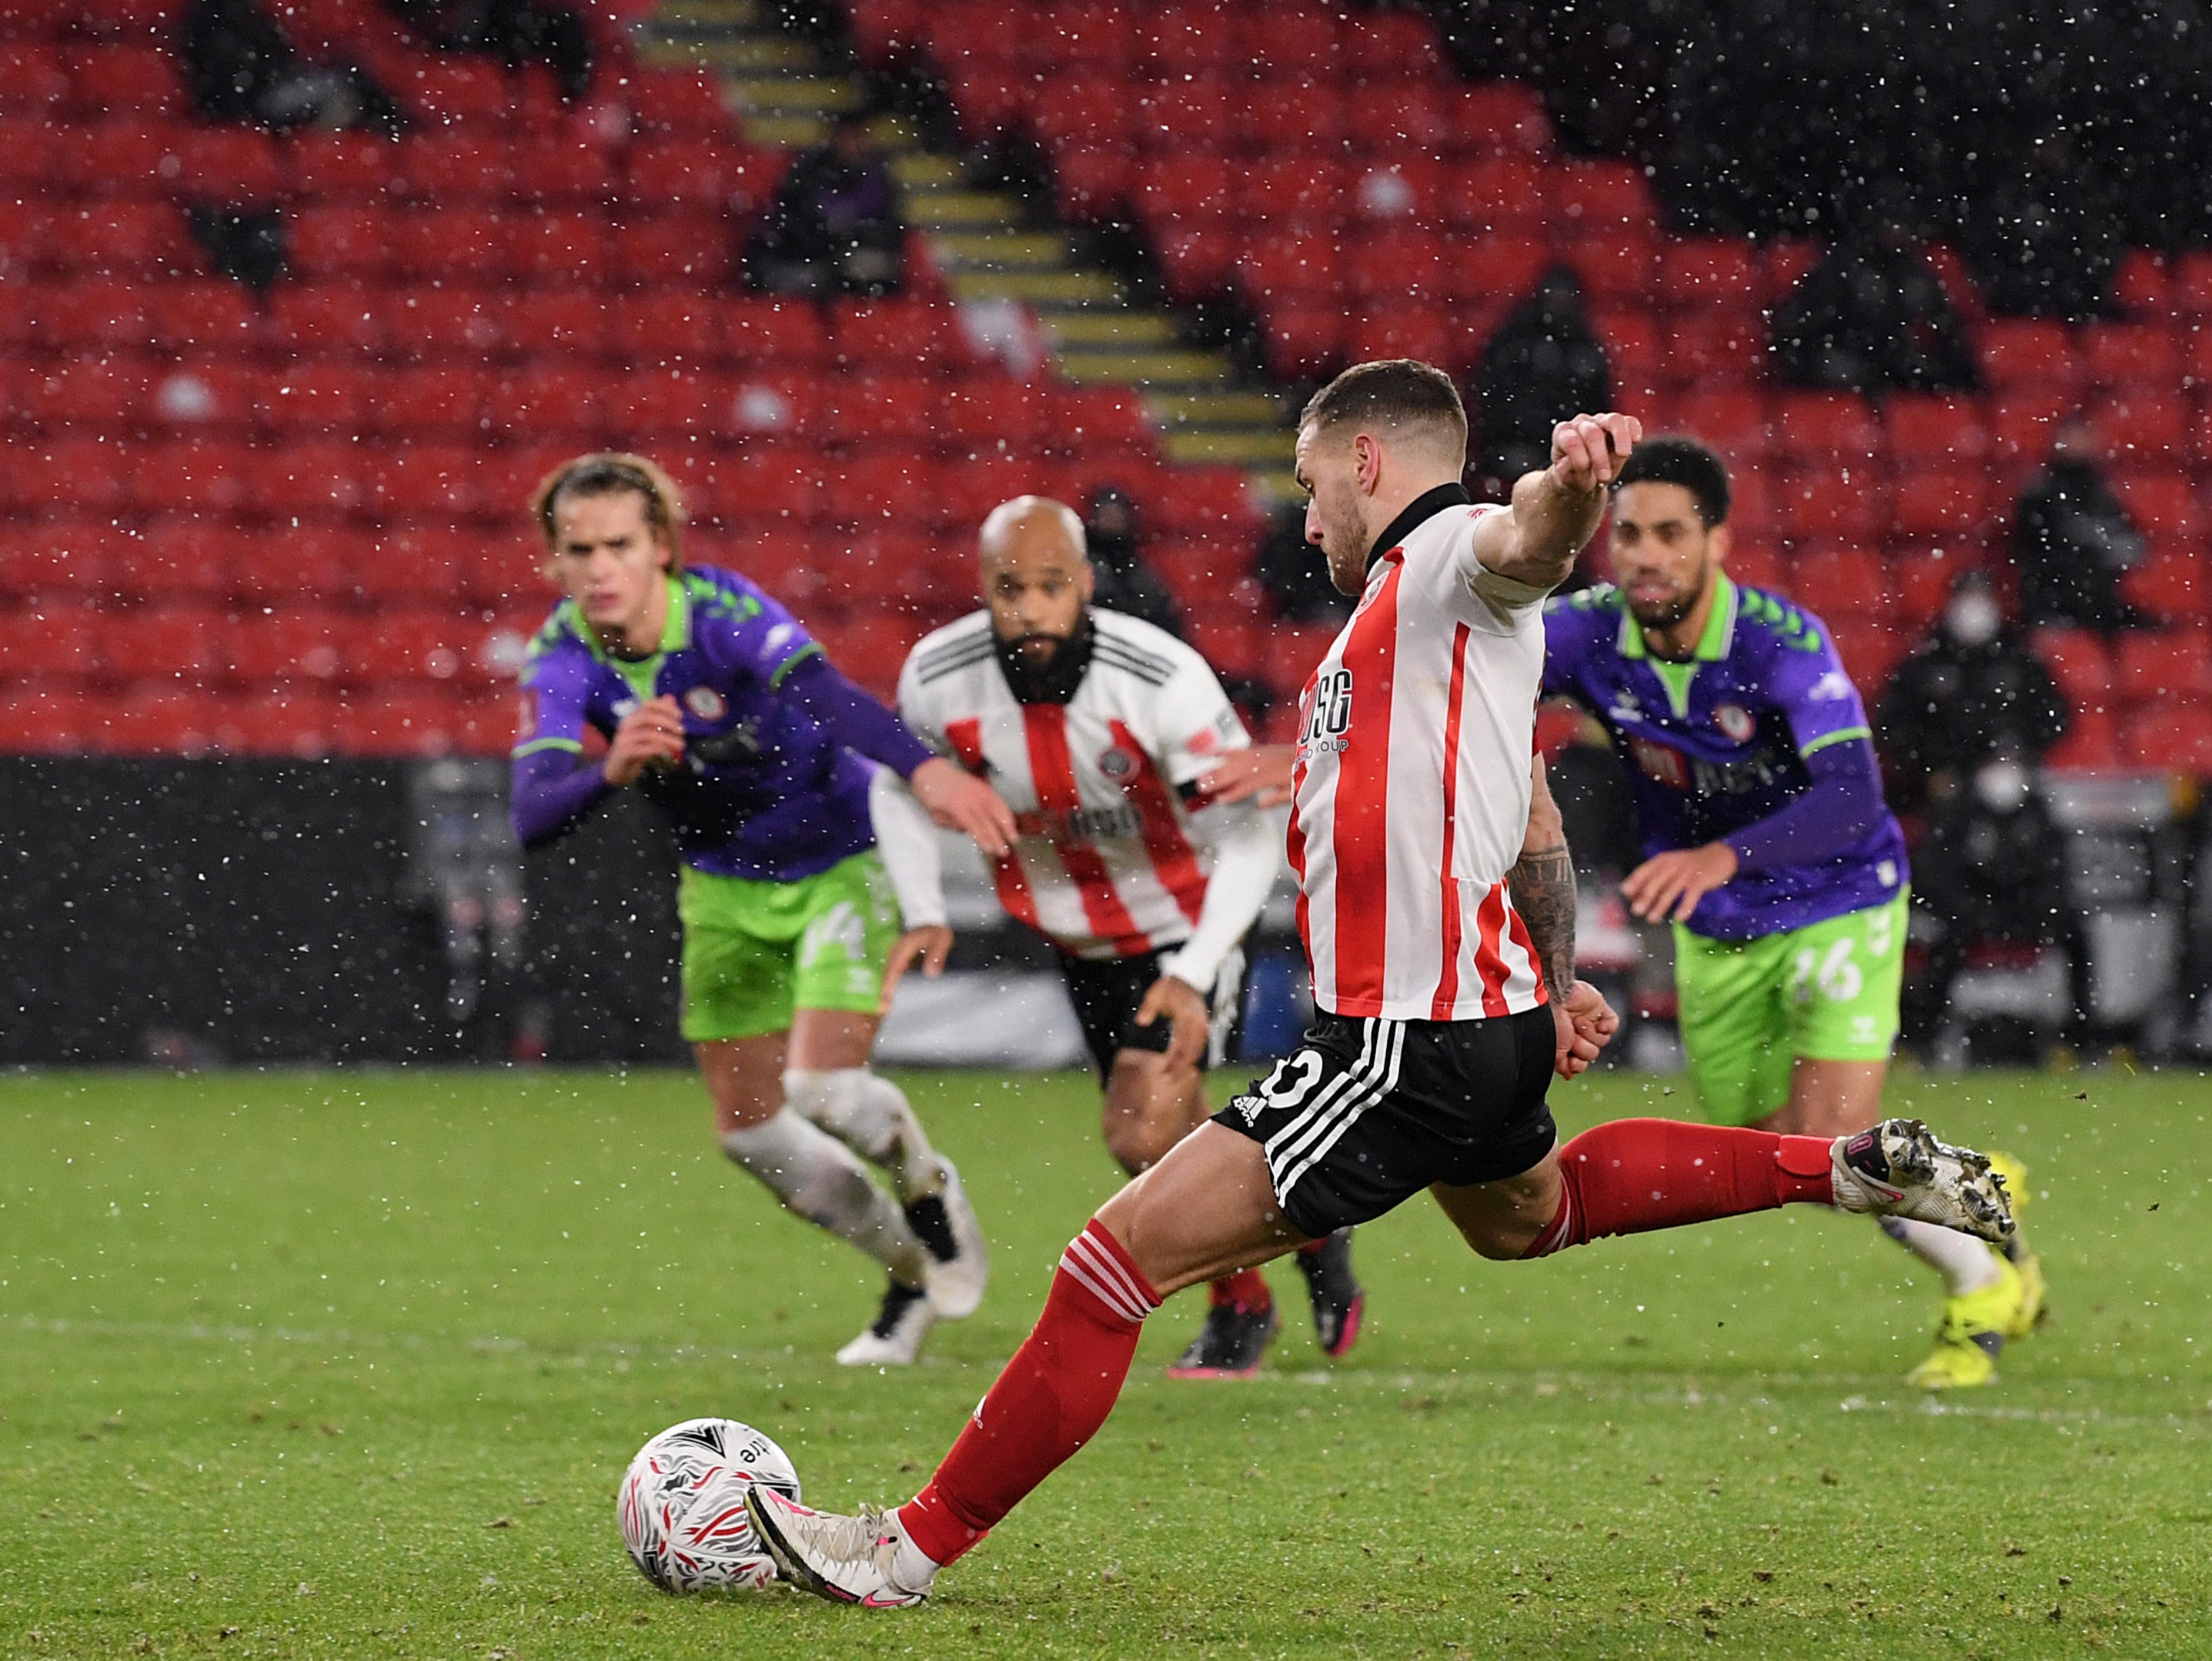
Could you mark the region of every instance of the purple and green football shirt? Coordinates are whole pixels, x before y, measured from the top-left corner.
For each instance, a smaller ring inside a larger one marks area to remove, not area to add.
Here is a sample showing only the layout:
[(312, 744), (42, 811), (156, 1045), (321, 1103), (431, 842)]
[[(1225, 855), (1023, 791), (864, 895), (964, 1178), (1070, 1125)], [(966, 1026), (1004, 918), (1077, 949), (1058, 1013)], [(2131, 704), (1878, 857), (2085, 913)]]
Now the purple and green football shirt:
[(568, 599), (560, 603), (530, 644), (521, 681), (526, 695), (525, 730), (513, 753), (518, 760), (548, 749), (579, 752), (586, 725), (610, 736), (633, 704), (665, 693), (683, 710), (685, 755), (680, 767), (647, 769), (638, 784), (675, 827), (685, 864), (711, 874), (787, 883), (816, 874), (875, 844), (867, 802), (872, 769), (789, 696), (779, 694), (787, 675), (822, 649), (782, 605), (739, 574), (692, 566), (670, 580), (670, 605), (659, 651), (640, 660), (611, 656)]
[[(1706, 629), (1690, 661), (1676, 663), (1652, 657), (1620, 590), (1606, 584), (1547, 602), (1544, 692), (1573, 697), (1604, 724), (1630, 780), (1644, 857), (1729, 838), (1786, 806), (1813, 783), (1806, 759), (1830, 745), (1869, 742), (1870, 730), (1862, 703), (1820, 620), (1784, 599), (1722, 577)], [(1893, 815), (1881, 805), (1864, 833), (1819, 861), (1744, 871), (1703, 898), (1686, 925), (1693, 933), (1724, 941), (1758, 939), (1893, 900), (1909, 878), (1904, 840)]]

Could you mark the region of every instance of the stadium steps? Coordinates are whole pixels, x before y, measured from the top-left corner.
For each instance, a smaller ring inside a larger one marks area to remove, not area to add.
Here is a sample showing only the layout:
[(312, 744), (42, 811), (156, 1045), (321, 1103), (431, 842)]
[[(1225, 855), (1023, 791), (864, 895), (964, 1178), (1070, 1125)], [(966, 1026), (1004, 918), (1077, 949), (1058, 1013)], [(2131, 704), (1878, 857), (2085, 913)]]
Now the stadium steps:
[[(1094, 387), (1125, 386), (1139, 395), (1171, 465), (1243, 467), (1265, 495), (1281, 500), (1295, 490), (1289, 478), (1292, 443), (1283, 399), (1243, 386), (1224, 354), (1185, 344), (1174, 312), (1134, 303), (1110, 274), (1082, 265), (1066, 234), (1025, 222), (1020, 204), (1009, 194), (973, 188), (959, 156), (917, 146), (903, 123), (888, 118), (876, 125), (905, 197), (908, 221), (921, 233), (952, 295), (961, 301), (1016, 301), (1033, 311), (1060, 375), (1073, 384)], [(799, 147), (821, 141), (833, 116), (864, 102), (859, 80), (831, 70), (811, 46), (779, 33), (757, 0), (667, 0), (639, 28), (639, 49), (652, 63), (700, 64), (721, 72), (746, 138), (762, 143)]]

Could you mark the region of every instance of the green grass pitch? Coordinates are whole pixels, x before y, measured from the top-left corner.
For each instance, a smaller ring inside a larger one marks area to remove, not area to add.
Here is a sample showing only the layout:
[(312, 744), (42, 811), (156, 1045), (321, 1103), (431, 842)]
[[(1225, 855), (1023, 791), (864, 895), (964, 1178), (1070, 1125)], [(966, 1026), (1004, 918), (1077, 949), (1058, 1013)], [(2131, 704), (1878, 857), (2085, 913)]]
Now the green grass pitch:
[[(611, 1495), (629, 1457), (651, 1432), (701, 1412), (752, 1421), (784, 1442), (817, 1503), (902, 1500), (918, 1485), (1034, 1316), (1059, 1249), (1112, 1185), (1088, 1080), (924, 1074), (908, 1082), (939, 1141), (961, 1162), (997, 1253), (993, 1293), (975, 1319), (938, 1329), (926, 1364), (906, 1373), (847, 1373), (829, 1357), (872, 1312), (874, 1275), (847, 1249), (782, 1215), (713, 1149), (697, 1086), (683, 1074), (368, 1072), (8, 1076), (0, 1090), (0, 1655), (445, 1658), (1100, 1655), (1963, 1656), (2212, 1654), (2212, 1395), (2205, 1164), (2212, 1085), (2186, 1075), (1904, 1077), (1891, 1098), (1956, 1138), (2013, 1148), (2033, 1167), (2028, 1229), (2049, 1263), (2056, 1313), (1987, 1391), (1931, 1406), (1900, 1384), (1935, 1317), (1931, 1281), (1863, 1221), (1804, 1209), (1579, 1250), (1534, 1266), (1478, 1262), (1422, 1201), (1361, 1234), (1370, 1320), (1354, 1358), (1319, 1362), (1294, 1272), (1274, 1275), (1288, 1320), (1265, 1378), (1243, 1385), (1172, 1384), (1160, 1376), (1200, 1312), (1188, 1293), (1154, 1317), (1121, 1407), (1097, 1439), (910, 1615), (868, 1616), (785, 1593), (677, 1600), (647, 1587), (623, 1555)], [(1556, 1092), (1565, 1126), (1674, 1106), (1663, 1083), (1616, 1076)]]

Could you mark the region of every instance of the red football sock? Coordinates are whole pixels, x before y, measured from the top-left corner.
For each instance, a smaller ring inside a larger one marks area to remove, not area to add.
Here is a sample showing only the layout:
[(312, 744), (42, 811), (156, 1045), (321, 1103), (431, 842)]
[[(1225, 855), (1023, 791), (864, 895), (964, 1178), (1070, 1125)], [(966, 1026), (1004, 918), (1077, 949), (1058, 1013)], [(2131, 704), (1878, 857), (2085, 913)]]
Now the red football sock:
[(1272, 1294), (1267, 1281), (1257, 1269), (1248, 1269), (1214, 1279), (1209, 1286), (1210, 1305), (1213, 1307), (1233, 1306), (1253, 1311), (1268, 1309), (1272, 1305)]
[(1559, 1153), (1563, 1189), (1559, 1213), (1523, 1257), (1537, 1257), (1609, 1235), (1647, 1232), (1771, 1208), (1790, 1202), (1832, 1204), (1830, 1138), (1791, 1135), (1655, 1119), (1631, 1119), (1600, 1125), (1568, 1142)]
[(913, 1543), (939, 1565), (948, 1564), (969, 1549), (1019, 1501), (1084, 1445), (1108, 1417), (1127, 1376), (1144, 1319), (1161, 1300), (1126, 1251), (1095, 1219), (1064, 1252), (1039, 1321), (983, 1399), (923, 1491), (896, 1513)]

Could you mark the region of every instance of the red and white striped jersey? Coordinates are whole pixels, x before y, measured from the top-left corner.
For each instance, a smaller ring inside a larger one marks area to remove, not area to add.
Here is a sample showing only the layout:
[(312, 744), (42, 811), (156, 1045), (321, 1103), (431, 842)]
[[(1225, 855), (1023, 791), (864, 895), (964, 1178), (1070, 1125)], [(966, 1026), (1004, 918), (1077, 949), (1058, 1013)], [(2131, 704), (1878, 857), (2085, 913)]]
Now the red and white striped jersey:
[(1546, 1001), (1532, 940), (1512, 904), (1504, 878), (1522, 849), (1530, 807), (1534, 710), (1544, 655), (1541, 591), (1491, 572), (1474, 557), (1472, 527), (1492, 508), (1474, 506), (1454, 486), (1418, 501), (1388, 536), (1404, 531), (1373, 563), (1358, 608), (1304, 690), (1287, 854), (1301, 889), (1297, 914), (1319, 1008), (1347, 1016), (1432, 1020), (1482, 1019), (1527, 1011)]
[(927, 636), (910, 654), (899, 680), (899, 714), (923, 740), (989, 781), (1015, 814), (1018, 835), (1014, 852), (996, 866), (997, 895), (1005, 910), (1075, 956), (1111, 958), (1176, 946), (1189, 939), (1206, 893), (1198, 835), (1182, 792), (1224, 751), (1249, 745), (1249, 735), (1210, 667), (1193, 648), (1154, 625), (1106, 610), (1092, 610), (1090, 663), (1067, 703), (1018, 703), (1006, 680), (986, 611), (973, 613)]

